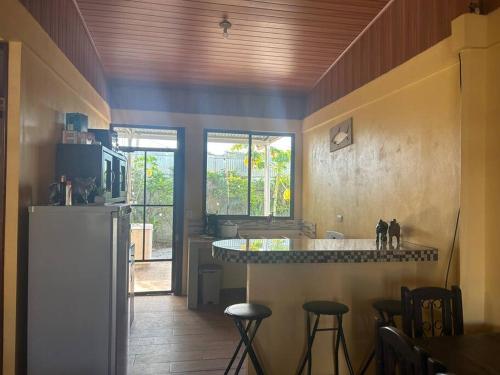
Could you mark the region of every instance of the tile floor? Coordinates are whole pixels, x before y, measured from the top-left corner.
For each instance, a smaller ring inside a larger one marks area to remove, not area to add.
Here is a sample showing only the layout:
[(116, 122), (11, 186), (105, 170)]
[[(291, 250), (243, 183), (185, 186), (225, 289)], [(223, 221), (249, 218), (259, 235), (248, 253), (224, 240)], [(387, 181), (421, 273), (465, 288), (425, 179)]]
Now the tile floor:
[(210, 306), (197, 311), (191, 311), (186, 308), (186, 297), (166, 296), (143, 296), (135, 298), (135, 319), (131, 329), (131, 335), (129, 345), (129, 375), (157, 375), (164, 374), (209, 375), (222, 374), (237, 344), (239, 336), (232, 322), (223, 315), (224, 304), (218, 307)]

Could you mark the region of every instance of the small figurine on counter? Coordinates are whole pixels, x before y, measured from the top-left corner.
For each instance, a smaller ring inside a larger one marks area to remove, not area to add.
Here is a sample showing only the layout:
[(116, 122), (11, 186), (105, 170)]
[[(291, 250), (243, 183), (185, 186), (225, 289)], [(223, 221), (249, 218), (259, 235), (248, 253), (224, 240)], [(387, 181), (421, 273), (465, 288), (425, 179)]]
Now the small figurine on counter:
[(380, 239), (383, 243), (387, 242), (387, 238), (388, 224), (381, 219), (380, 219), (376, 227), (376, 239), (377, 243), (378, 243)]
[(60, 205), (61, 203), (61, 190), (60, 183), (56, 182), (49, 185), (49, 204), (52, 205)]
[(76, 177), (74, 182), (73, 193), (73, 199), (76, 203), (80, 204), (84, 204), (86, 205), (90, 203), (89, 200), (90, 196), (97, 188), (96, 181), (95, 177), (82, 178)]
[(395, 237), (396, 237), (397, 243), (398, 248), (400, 244), (400, 226), (396, 219), (393, 219), (390, 223), (388, 230), (389, 236), (389, 241), (391, 244), (392, 246), (392, 238)]

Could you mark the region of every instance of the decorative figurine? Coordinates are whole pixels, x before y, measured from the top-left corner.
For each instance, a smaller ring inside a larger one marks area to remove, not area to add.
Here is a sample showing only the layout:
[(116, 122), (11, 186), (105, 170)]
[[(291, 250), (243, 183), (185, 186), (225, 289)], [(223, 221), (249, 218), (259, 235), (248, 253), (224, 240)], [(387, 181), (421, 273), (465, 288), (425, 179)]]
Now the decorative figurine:
[(387, 242), (387, 238), (388, 224), (381, 219), (380, 219), (376, 227), (376, 239), (377, 243), (378, 243), (380, 239), (383, 243)]
[(470, 13), (472, 13), (480, 15), (481, 13), (481, 9), (480, 2), (478, 1), (471, 1), (469, 5), (469, 9)]
[(49, 204), (52, 205), (59, 205), (61, 200), (60, 183), (56, 182), (49, 185)]
[(97, 179), (94, 177), (90, 177), (84, 178), (76, 177), (74, 180), (74, 184), (73, 191), (74, 201), (78, 204), (85, 204), (85, 205), (89, 204), (89, 197), (97, 188), (95, 181)]
[(393, 219), (390, 223), (388, 230), (389, 236), (389, 241), (391, 244), (392, 246), (392, 238), (395, 237), (396, 237), (397, 243), (398, 248), (400, 244), (400, 226), (396, 219)]

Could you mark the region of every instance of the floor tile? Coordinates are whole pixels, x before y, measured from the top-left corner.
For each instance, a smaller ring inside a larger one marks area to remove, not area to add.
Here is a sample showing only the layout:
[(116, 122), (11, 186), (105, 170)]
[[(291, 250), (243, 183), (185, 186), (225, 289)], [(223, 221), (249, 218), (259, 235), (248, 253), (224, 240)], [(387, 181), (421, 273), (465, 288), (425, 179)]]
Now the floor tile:
[(233, 322), (223, 314), (224, 306), (209, 306), (197, 311), (187, 310), (185, 297), (165, 296), (142, 296), (135, 299), (135, 319), (131, 329), (129, 344), (129, 368), (128, 375), (158, 375), (171, 374), (208, 375), (221, 374), (227, 365), (239, 340), (237, 332)]
[(219, 370), (223, 371), (226, 367), (228, 363), (228, 359), (216, 359), (214, 360), (205, 360), (191, 361), (175, 362), (171, 363), (170, 371), (173, 373), (185, 372), (194, 371), (215, 370)]

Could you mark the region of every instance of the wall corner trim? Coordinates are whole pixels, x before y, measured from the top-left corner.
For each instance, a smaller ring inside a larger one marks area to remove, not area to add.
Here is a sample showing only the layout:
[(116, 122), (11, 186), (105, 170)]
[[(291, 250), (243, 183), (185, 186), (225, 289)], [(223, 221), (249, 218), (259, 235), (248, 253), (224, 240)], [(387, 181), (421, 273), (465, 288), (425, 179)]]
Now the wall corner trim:
[(452, 44), (454, 51), (459, 52), (465, 49), (476, 48), (484, 48), (488, 47), (488, 16), (472, 14), (464, 14), (452, 21)]

